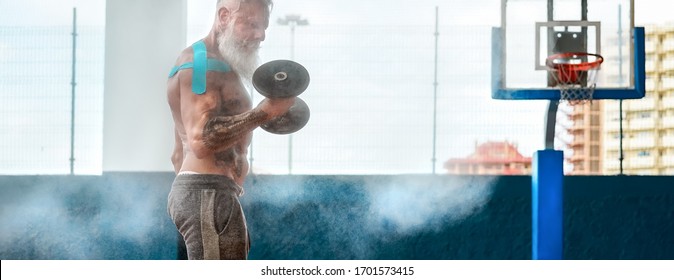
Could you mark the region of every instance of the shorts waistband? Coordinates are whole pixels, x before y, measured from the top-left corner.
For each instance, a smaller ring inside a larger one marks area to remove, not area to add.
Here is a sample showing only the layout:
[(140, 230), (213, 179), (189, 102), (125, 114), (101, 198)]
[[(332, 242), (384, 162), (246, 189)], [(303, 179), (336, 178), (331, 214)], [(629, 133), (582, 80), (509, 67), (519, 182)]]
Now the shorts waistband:
[(243, 188), (234, 182), (233, 179), (223, 175), (213, 174), (178, 174), (174, 180), (172, 188), (183, 190), (193, 190), (212, 189), (233, 191), (240, 196), (243, 195)]

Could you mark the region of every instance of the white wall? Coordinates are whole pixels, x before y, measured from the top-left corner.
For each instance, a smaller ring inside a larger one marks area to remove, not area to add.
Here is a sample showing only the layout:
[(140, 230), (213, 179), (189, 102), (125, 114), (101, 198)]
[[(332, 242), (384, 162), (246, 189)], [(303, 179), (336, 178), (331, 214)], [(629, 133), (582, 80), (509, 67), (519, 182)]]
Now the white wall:
[(180, 50), (185, 47), (186, 35), (186, 0), (113, 0), (106, 3), (106, 32), (103, 147), (103, 172), (118, 171), (173, 171), (170, 160), (174, 141), (172, 120), (166, 99), (166, 82), (168, 74)]

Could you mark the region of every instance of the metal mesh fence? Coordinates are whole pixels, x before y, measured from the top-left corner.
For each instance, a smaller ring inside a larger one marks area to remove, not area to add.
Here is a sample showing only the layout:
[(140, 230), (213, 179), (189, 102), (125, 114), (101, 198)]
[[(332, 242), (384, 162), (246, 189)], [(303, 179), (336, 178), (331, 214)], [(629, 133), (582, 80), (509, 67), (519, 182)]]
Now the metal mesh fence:
[[(490, 69), (491, 65), (491, 26), (439, 26), (437, 58), (435, 52), (435, 27), (430, 25), (400, 26), (366, 25), (310, 25), (297, 28), (294, 39), (294, 58), (311, 72), (311, 86), (301, 97), (311, 106), (312, 116), (308, 126), (292, 136), (292, 147), (287, 136), (279, 136), (256, 130), (251, 150), (253, 171), (257, 173), (281, 173), (308, 174), (358, 174), (447, 173), (444, 163), (451, 159), (468, 157), (476, 151), (476, 147), (487, 142), (510, 143), (526, 158), (543, 147), (543, 126), (547, 101), (500, 101), (491, 99)], [(0, 174), (50, 174), (69, 173), (72, 27), (1, 27), (0, 31), (0, 101), (3, 105), (0, 111)], [(78, 27), (75, 139), (75, 174), (101, 173), (104, 43), (104, 27)], [(630, 151), (631, 156), (657, 155), (661, 167), (652, 166), (653, 174), (672, 175), (672, 132), (671, 119), (673, 114), (670, 71), (659, 75), (661, 105), (650, 116), (657, 118), (652, 149), (647, 152)], [(287, 26), (271, 25), (261, 51), (262, 61), (289, 58), (291, 51), (290, 31)], [(671, 45), (663, 45), (662, 66), (671, 67)], [(615, 165), (614, 153), (610, 153), (604, 164)], [(616, 132), (605, 132), (605, 139), (611, 139)], [(647, 173), (634, 169), (625, 172), (631, 174)], [(255, 104), (261, 100), (261, 95), (253, 95)], [(644, 114), (630, 113), (630, 120)], [(437, 89), (434, 66), (437, 59)], [(632, 137), (645, 134), (634, 132)]]
[[(287, 172), (290, 164), (294, 173), (357, 173), (445, 173), (443, 162), (454, 157), (466, 157), (474, 151), (476, 142), (497, 141), (511, 141), (519, 145), (523, 153), (529, 154), (539, 147), (544, 106), (539, 102), (509, 102), (490, 100), (490, 26), (439, 26), (437, 72), (437, 92), (435, 86), (434, 26), (315, 26), (297, 27), (295, 34), (295, 60), (305, 65), (311, 71), (312, 81), (306, 93), (302, 95), (312, 109), (312, 118), (308, 126), (293, 136), (292, 161), (288, 154), (277, 152), (288, 150), (288, 139), (256, 131), (253, 147), (254, 166), (260, 172)], [(288, 27), (273, 26), (268, 29), (262, 60), (269, 60), (289, 57), (292, 39)], [(434, 126), (434, 107), (437, 111)], [(266, 155), (277, 155), (273, 159)]]
[[(36, 27), (14, 27), (0, 26), (0, 99), (2, 106), (0, 113), (0, 132), (2, 139), (0, 146), (0, 174), (64, 174), (70, 172), (71, 112), (72, 47), (72, 26)], [(75, 149), (75, 170), (78, 174), (101, 173), (102, 124), (104, 29), (100, 27), (79, 27), (78, 32), (77, 62), (76, 73), (77, 80), (75, 91), (76, 96), (74, 137)]]

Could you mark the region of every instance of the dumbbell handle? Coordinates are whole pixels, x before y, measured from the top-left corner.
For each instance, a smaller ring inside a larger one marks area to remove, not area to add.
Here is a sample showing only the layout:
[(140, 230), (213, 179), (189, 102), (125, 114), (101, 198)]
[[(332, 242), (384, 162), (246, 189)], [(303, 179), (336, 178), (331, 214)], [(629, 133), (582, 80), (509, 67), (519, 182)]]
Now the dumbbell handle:
[(310, 117), (310, 110), (307, 104), (300, 98), (296, 96), (294, 105), (292, 105), (286, 113), (260, 126), (265, 131), (275, 134), (288, 134), (296, 132), (303, 128), (307, 124)]

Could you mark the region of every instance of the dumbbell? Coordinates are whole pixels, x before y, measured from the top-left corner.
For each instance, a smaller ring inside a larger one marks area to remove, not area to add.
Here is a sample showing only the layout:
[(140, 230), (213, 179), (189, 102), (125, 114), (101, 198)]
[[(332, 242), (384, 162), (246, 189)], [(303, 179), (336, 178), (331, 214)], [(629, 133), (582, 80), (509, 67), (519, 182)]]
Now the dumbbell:
[(308, 105), (301, 99), (297, 96), (304, 92), (307, 88), (309, 84), (310, 78), (308, 71), (300, 64), (296, 62), (288, 60), (275, 60), (263, 64), (255, 70), (252, 80), (254, 88), (264, 96), (271, 99), (278, 98), (283, 98), (296, 97), (295, 104), (284, 114), (262, 125), (261, 128), (268, 132), (275, 134), (289, 134), (300, 130), (307, 124), (310, 117), (310, 111)]
[(288, 134), (296, 132), (303, 128), (308, 123), (310, 115), (310, 111), (308, 105), (301, 99), (297, 97), (295, 102), (286, 113), (260, 126), (263, 129), (268, 132), (275, 134)]

